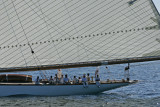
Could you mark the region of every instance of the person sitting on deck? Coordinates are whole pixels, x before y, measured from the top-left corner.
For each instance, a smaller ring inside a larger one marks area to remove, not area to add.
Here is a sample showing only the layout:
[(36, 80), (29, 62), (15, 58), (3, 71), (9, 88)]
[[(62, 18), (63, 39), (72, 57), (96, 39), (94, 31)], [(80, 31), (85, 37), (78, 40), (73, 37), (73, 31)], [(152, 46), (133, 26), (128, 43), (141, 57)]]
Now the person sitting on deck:
[(55, 76), (53, 80), (54, 82), (54, 84), (58, 84), (58, 78), (56, 73)]
[(90, 77), (88, 72), (87, 74), (87, 78), (88, 84), (90, 81)]
[(69, 80), (67, 76), (67, 75), (66, 73), (64, 80), (64, 84), (70, 84)]
[(73, 84), (78, 84), (78, 80), (75, 75), (73, 79)]
[(80, 76), (78, 79), (78, 83), (81, 84), (82, 82), (82, 80)]
[(64, 84), (64, 79), (62, 74), (59, 82), (61, 83), (59, 84)]
[(35, 81), (35, 84), (39, 84), (40, 82), (39, 76), (38, 75)]
[(88, 85), (87, 79), (84, 73), (82, 80), (83, 86), (84, 88), (89, 86)]
[(52, 76), (50, 76), (49, 83), (52, 84), (54, 83)]
[(91, 82), (94, 82), (93, 79), (95, 77), (91, 76)]
[(100, 86), (100, 79), (98, 74), (97, 77), (95, 79), (96, 84), (99, 88)]

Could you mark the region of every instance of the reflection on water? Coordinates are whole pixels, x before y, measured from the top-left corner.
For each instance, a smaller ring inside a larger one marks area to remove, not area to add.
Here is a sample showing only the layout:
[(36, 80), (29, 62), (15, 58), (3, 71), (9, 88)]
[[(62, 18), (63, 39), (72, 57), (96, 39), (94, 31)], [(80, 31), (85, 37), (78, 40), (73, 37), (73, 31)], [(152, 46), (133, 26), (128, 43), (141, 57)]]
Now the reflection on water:
[[(1, 97), (0, 103), (0, 107), (27, 107), (25, 106), (33, 107), (37, 106), (38, 107), (54, 107), (58, 106), (73, 107), (82, 107), (82, 106), (86, 107), (90, 106), (97, 107), (146, 107), (160, 107), (160, 60), (155, 62), (141, 63), (131, 64), (130, 75), (131, 79), (136, 79), (140, 80), (140, 82), (136, 84), (125, 87), (120, 88), (118, 89), (107, 91), (103, 93), (96, 95), (92, 95), (72, 96), (48, 97), (26, 96)], [(127, 65), (111, 65), (113, 66), (109, 66), (108, 65), (110, 73), (109, 71), (108, 73), (104, 66), (100, 68), (100, 73), (101, 79), (108, 79), (106, 78), (115, 79), (122, 79), (123, 77), (124, 71), (124, 67)], [(85, 73), (89, 73), (94, 76), (95, 67), (92, 68), (91, 67), (87, 68), (69, 69), (63, 70), (63, 74), (68, 74), (71, 79), (74, 75), (78, 76), (82, 76)], [(54, 70), (52, 71), (48, 71), (48, 75), (53, 75), (58, 71)], [(27, 74), (33, 75), (35, 78), (38, 72), (27, 72)], [(21, 74), (25, 74), (24, 72)]]

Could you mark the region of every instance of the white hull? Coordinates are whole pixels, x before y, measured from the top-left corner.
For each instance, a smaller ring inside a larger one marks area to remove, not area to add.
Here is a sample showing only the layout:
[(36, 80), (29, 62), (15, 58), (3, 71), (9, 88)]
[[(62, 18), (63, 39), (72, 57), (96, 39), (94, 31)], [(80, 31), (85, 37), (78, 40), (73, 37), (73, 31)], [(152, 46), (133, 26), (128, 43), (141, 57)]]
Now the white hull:
[(21, 95), (25, 95), (42, 96), (58, 96), (75, 95), (80, 95), (95, 94), (103, 92), (109, 90), (117, 88), (124, 86), (126, 86), (134, 83), (136, 82), (126, 82), (122, 83), (115, 83), (101, 84), (99, 88), (96, 84), (91, 84), (87, 86), (89, 87), (84, 88), (83, 85), (0, 85), (0, 96), (4, 96)]

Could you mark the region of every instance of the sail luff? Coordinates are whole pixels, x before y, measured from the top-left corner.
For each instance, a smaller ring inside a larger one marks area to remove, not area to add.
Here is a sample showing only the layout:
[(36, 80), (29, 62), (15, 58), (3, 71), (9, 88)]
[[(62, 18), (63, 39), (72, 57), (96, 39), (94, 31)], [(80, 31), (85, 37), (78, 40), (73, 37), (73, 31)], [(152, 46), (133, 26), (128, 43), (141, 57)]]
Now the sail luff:
[(2, 68), (1, 67), (0, 72), (15, 72), (30, 71), (48, 70), (55, 69), (62, 69), (73, 68), (86, 67), (107, 65), (121, 64), (130, 63), (140, 62), (153, 61), (160, 60), (160, 56), (156, 56), (158, 57), (140, 57), (130, 58), (118, 59), (110, 60), (94, 61), (86, 62), (72, 63), (60, 64), (50, 65), (34, 66), (30, 66), (26, 68), (26, 67), (9, 68)]

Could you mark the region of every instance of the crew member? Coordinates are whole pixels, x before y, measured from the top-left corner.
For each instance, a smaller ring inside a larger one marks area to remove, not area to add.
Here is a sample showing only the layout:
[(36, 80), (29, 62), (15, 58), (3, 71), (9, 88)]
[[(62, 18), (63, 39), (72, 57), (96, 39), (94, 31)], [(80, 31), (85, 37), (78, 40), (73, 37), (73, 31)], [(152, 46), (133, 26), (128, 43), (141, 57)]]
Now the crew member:
[(100, 79), (98, 74), (96, 78), (95, 77), (96, 84), (99, 88), (100, 86)]
[(77, 84), (78, 82), (78, 80), (75, 75), (73, 79), (73, 84)]
[(98, 66), (95, 72), (95, 77), (96, 79), (97, 75), (99, 75), (99, 68)]
[(88, 84), (87, 79), (84, 73), (82, 80), (83, 86), (84, 88), (88, 87)]
[(35, 84), (39, 84), (40, 82), (39, 76), (38, 75), (35, 81)]
[(64, 80), (64, 84), (70, 84), (67, 74), (66, 73)]
[(49, 83), (52, 84), (54, 83), (52, 76), (50, 76)]
[(62, 74), (62, 70), (60, 69), (58, 69), (57, 76), (60, 81)]
[(87, 80), (89, 84), (90, 82), (90, 75), (91, 74), (87, 73)]

